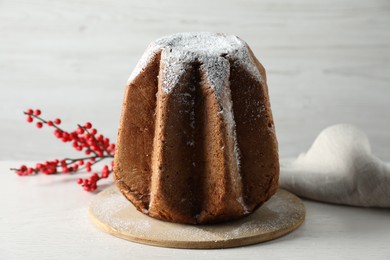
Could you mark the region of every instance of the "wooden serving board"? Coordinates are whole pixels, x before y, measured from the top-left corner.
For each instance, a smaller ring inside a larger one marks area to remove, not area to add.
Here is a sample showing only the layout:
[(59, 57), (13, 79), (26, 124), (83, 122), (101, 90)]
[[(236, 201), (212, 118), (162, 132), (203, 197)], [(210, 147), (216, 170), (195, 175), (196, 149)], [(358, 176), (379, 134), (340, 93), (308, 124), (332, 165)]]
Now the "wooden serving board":
[(115, 186), (111, 186), (97, 195), (91, 202), (89, 208), (89, 214), (93, 223), (106, 232), (118, 237), (135, 242), (151, 245), (166, 247), (181, 248), (222, 248), (235, 247), (263, 242), (277, 238), (286, 234), (296, 229), (303, 223), (305, 216), (305, 208), (301, 200), (293, 194), (281, 189), (265, 204), (252, 214), (239, 220), (219, 224), (209, 225), (188, 225), (171, 223), (158, 220), (150, 217), (138, 211), (120, 192)]

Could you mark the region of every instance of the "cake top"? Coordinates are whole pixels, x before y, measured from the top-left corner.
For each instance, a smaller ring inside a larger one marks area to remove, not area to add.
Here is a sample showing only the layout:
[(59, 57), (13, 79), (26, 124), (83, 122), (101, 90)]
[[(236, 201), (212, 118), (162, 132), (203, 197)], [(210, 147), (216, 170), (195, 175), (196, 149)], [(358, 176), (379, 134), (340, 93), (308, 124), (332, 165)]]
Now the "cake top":
[(187, 67), (193, 65), (196, 61), (201, 65), (201, 69), (205, 72), (207, 79), (217, 92), (222, 87), (229, 76), (230, 70), (230, 63), (238, 63), (259, 81), (262, 81), (261, 76), (249, 51), (247, 44), (242, 40), (236, 36), (217, 33), (201, 32), (190, 32), (186, 33), (180, 33), (163, 37), (151, 43), (134, 70), (129, 79), (129, 82), (133, 81), (143, 70), (150, 61), (153, 56), (160, 52), (161, 54), (161, 62), (163, 62), (163, 72), (164, 76), (162, 90), (168, 94), (174, 87)]

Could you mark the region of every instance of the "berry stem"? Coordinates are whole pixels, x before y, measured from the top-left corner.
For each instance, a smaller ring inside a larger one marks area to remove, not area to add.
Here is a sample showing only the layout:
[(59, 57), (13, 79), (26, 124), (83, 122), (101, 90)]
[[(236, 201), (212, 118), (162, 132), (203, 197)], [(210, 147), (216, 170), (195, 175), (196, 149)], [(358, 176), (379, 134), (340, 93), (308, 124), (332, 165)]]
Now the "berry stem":
[[(48, 121), (47, 121), (38, 115), (27, 113), (29, 112), (22, 112), (29, 117), (37, 119), (43, 123), (46, 124), (48, 124)], [(53, 127), (63, 132), (65, 131), (63, 130), (55, 124), (52, 124), (54, 125), (50, 125)]]
[[(115, 143), (110, 143), (109, 139), (100, 134), (96, 137), (98, 131), (94, 128), (92, 128), (92, 124), (88, 122), (83, 126), (78, 123), (76, 131), (68, 132), (57, 126), (61, 123), (61, 119), (57, 118), (53, 121), (44, 119), (41, 115), (43, 113), (38, 109), (35, 110), (29, 109), (23, 113), (27, 116), (27, 122), (31, 123), (35, 120), (39, 121), (36, 124), (37, 128), (41, 128), (45, 125), (55, 128), (54, 134), (56, 137), (64, 142), (72, 142), (75, 149), (80, 152), (84, 152), (87, 156), (83, 156), (78, 158), (66, 158), (59, 160), (57, 159), (41, 163), (37, 163), (35, 167), (27, 167), (26, 165), (22, 165), (18, 168), (11, 168), (11, 170), (16, 172), (19, 176), (23, 176), (41, 173), (48, 175), (63, 173), (75, 173), (84, 170), (91, 172), (94, 165), (106, 159), (114, 159)], [(111, 161), (111, 167), (104, 165), (100, 175), (98, 173), (94, 173), (87, 179), (78, 179), (77, 183), (82, 185), (85, 191), (92, 191), (96, 190), (98, 181), (107, 177), (113, 172), (113, 161)]]

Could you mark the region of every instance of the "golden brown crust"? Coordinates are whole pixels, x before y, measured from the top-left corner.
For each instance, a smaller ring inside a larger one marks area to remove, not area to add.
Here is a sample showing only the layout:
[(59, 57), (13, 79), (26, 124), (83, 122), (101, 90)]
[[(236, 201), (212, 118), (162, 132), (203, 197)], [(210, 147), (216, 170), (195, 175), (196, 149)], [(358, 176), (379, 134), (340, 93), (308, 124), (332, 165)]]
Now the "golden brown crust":
[[(188, 63), (177, 84), (169, 93), (162, 90), (165, 80), (164, 63), (160, 63), (161, 50), (155, 54), (141, 73), (130, 82), (126, 89), (117, 141), (114, 175), (116, 184), (124, 195), (142, 212), (156, 218), (173, 222), (196, 224), (213, 223), (235, 219), (249, 214), (270, 198), (275, 193), (278, 186), (279, 166), (277, 142), (267, 89), (265, 70), (249, 49), (249, 53), (263, 80), (254, 77), (244, 65), (227, 56), (230, 68), (230, 75), (223, 88), (227, 89), (222, 96), (217, 94), (212, 82), (207, 81), (207, 73), (199, 61)], [(233, 123), (223, 117), (222, 113), (228, 113), (226, 104), (231, 104)]]
[[(267, 89), (265, 82), (260, 83), (254, 79), (241, 67), (233, 67), (230, 79), (234, 114), (239, 148), (241, 153), (241, 173), (243, 184), (244, 199), (250, 213), (269, 198), (277, 191), (279, 170), (277, 144), (272, 115), (268, 100)], [(242, 86), (246, 87), (245, 91), (242, 90)]]
[(159, 70), (159, 63), (160, 55), (158, 52), (145, 69), (143, 74), (138, 77), (126, 87), (119, 129), (118, 130), (117, 144), (114, 163), (115, 167), (114, 174), (115, 182), (127, 198), (140, 210), (147, 210), (149, 202), (151, 171), (151, 156), (153, 148), (154, 130), (154, 114), (156, 103), (156, 94), (158, 84), (156, 76)]

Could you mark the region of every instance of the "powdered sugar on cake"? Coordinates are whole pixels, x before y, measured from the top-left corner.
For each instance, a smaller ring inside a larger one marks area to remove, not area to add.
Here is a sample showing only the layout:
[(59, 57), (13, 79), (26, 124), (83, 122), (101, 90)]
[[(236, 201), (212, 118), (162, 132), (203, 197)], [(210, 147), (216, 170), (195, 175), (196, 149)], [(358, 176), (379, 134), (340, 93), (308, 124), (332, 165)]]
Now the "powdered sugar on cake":
[[(150, 44), (130, 76), (128, 82), (133, 81), (143, 70), (153, 56), (160, 52), (162, 53), (161, 61), (167, 73), (163, 90), (167, 92), (171, 91), (177, 81), (181, 71), (186, 69), (184, 64), (196, 61), (202, 64), (209, 64), (207, 67), (210, 75), (217, 76), (210, 78), (210, 81), (216, 83), (228, 73), (230, 67), (220, 65), (227, 59), (240, 63), (251, 75), (259, 81), (263, 80), (254, 62), (249, 54), (249, 50), (245, 42), (235, 36), (230, 35), (219, 34), (204, 32), (198, 33), (181, 33), (161, 38)], [(220, 86), (218, 83), (213, 86)]]

